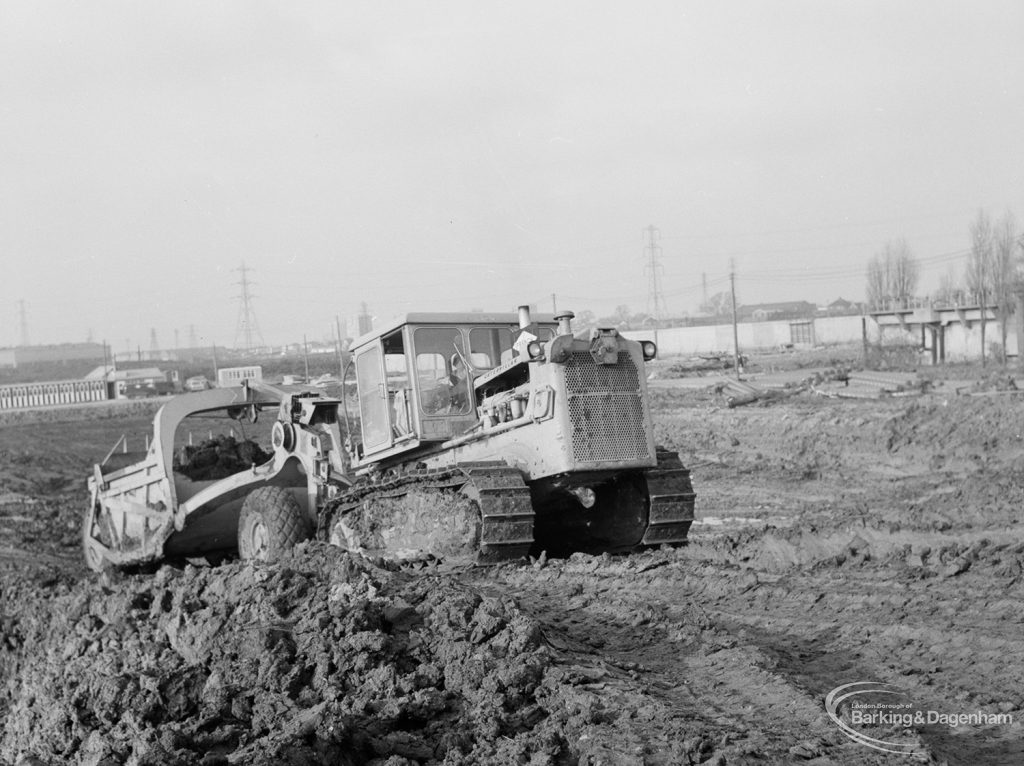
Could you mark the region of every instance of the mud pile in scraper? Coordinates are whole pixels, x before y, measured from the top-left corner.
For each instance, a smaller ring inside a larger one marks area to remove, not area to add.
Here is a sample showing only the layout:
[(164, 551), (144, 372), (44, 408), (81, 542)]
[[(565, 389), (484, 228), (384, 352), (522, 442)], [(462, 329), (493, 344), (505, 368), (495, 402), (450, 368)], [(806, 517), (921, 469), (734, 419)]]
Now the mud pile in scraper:
[(232, 435), (220, 435), (193, 446), (185, 446), (174, 455), (173, 470), (195, 481), (206, 481), (224, 478), (257, 464), (265, 463), (272, 455), (262, 450), (256, 442), (249, 440), (238, 441)]

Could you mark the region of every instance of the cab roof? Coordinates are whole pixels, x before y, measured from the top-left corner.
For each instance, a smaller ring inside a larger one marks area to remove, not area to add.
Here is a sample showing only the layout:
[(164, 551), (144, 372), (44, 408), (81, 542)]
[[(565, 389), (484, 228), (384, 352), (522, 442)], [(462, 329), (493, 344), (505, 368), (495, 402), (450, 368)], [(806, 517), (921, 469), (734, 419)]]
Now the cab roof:
[[(428, 326), (480, 326), (519, 327), (518, 313), (509, 312), (412, 312), (392, 318), (378, 328), (357, 338), (350, 348), (355, 349), (375, 339), (388, 334), (405, 325)], [(547, 313), (536, 313), (531, 315), (531, 321), (538, 324), (547, 325), (557, 325), (554, 315)]]

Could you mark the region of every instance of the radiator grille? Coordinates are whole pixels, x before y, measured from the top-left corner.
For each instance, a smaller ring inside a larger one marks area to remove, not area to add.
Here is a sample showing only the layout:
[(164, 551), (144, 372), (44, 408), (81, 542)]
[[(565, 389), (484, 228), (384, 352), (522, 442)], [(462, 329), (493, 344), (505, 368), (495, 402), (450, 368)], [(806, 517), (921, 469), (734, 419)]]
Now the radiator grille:
[(565, 366), (565, 375), (574, 459), (579, 462), (638, 460), (650, 457), (645, 427), (645, 410), (640, 391), (639, 373), (632, 356), (620, 352), (616, 365), (598, 365), (588, 352), (575, 352)]

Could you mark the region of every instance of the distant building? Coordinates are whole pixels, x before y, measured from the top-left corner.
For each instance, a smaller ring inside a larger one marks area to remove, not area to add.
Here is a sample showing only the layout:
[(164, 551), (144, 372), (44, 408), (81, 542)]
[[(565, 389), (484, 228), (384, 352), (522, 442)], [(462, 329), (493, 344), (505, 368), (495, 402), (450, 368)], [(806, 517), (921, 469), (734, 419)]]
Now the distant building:
[(864, 313), (864, 304), (846, 300), (841, 297), (824, 307), (823, 313), (832, 316), (860, 315)]
[(49, 407), (54, 405), (73, 404), (106, 400), (108, 396), (106, 384), (101, 380), (69, 380), (60, 381), (25, 383), (0, 386), (0, 410), (4, 410), (31, 407)]
[(127, 351), (115, 352), (113, 355), (114, 360), (118, 362), (136, 363), (145, 361), (148, 362), (159, 362), (178, 361), (180, 358), (178, 351), (174, 350), (147, 350), (139, 349), (135, 351)]
[(104, 344), (96, 343), (69, 343), (67, 344), (22, 346), (0, 349), (0, 366), (14, 368), (31, 364), (89, 360), (103, 361), (106, 357)]
[(217, 373), (217, 385), (221, 387), (241, 386), (243, 382), (248, 381), (256, 383), (262, 382), (263, 378), (262, 367), (257, 365), (250, 366), (225, 368), (220, 368)]
[(758, 321), (792, 319), (809, 319), (814, 317), (817, 312), (817, 307), (812, 303), (805, 301), (793, 301), (791, 302), (769, 303), (746, 305), (740, 306), (737, 311), (738, 319), (742, 321)]
[(180, 380), (178, 370), (164, 372), (156, 367), (132, 369), (116, 369), (112, 366), (101, 365), (86, 375), (86, 380), (99, 379), (106, 381), (113, 397), (120, 398), (163, 395), (168, 394), (180, 389)]

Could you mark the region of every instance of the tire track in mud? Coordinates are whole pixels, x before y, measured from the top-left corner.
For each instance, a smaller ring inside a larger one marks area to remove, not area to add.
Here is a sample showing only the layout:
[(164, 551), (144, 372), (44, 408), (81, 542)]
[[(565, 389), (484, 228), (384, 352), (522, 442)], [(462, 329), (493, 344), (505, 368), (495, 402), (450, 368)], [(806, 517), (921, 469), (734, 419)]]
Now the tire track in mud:
[[(890, 676), (892, 671), (868, 660), (852, 658), (850, 650), (831, 646), (829, 640), (804, 639), (793, 633), (773, 632), (735, 620), (732, 628), (755, 645), (771, 667), (773, 673), (788, 680), (795, 688), (804, 690), (821, 703), (829, 691), (840, 685), (837, 679), (873, 681)], [(1024, 764), (1024, 743), (1018, 738), (1000, 736), (999, 732), (990, 730), (956, 734), (951, 733), (948, 727), (933, 724), (914, 727), (918, 741), (933, 762), (966, 766), (981, 763)], [(936, 690), (909, 682), (905, 677), (896, 677), (891, 683), (901, 686), (914, 700), (916, 710), (952, 711), (957, 709), (957, 700), (937, 695)], [(843, 763), (891, 763), (894, 759), (868, 755), (858, 748), (846, 745)]]
[(0, 546), (0, 567), (9, 564), (27, 565), (32, 567), (47, 566), (54, 566), (64, 569), (81, 569), (84, 575), (85, 570), (79, 556), (67, 555), (53, 555), (17, 548), (5, 546)]
[[(987, 572), (977, 577), (923, 577), (923, 572), (897, 561), (872, 566), (863, 564), (829, 571), (819, 567), (762, 582), (760, 597), (722, 599), (708, 608), (717, 625), (742, 638), (760, 657), (761, 665), (820, 702), (831, 689), (852, 681), (883, 681), (902, 688), (918, 709), (927, 711), (1009, 713), (1019, 718), (1021, 669), (1006, 670), (1005, 659), (1024, 655), (1024, 637), (1016, 600), (1000, 595), (995, 599), (977, 598), (993, 584)], [(956, 764), (1024, 762), (1024, 743), (1019, 726), (968, 727), (957, 729), (935, 724), (914, 727), (919, 740), (935, 761)], [(1005, 586), (1015, 591), (1019, 582), (1011, 579)]]
[[(824, 697), (834, 688), (853, 681), (884, 681), (901, 687), (920, 709), (951, 712), (1008, 711), (1020, 716), (1023, 668), (1006, 669), (1007, 660), (1024, 655), (1024, 630), (1016, 609), (1019, 580), (1003, 580), (1006, 588), (982, 600), (977, 595), (993, 585), (984, 558), (975, 565), (979, 573), (948, 575), (909, 566), (901, 559), (872, 562), (868, 557), (789, 568), (782, 574), (707, 563), (684, 550), (612, 559), (581, 557), (549, 564), (544, 570), (500, 568), (488, 576), (476, 575), (479, 584), (512, 595), (522, 609), (539, 621), (559, 667), (628, 720), (644, 709), (644, 740), (647, 751), (659, 752), (673, 736), (691, 739), (687, 754), (697, 762), (720, 755), (730, 763), (748, 760), (777, 763), (821, 757), (843, 763), (868, 764), (919, 762), (877, 752), (846, 739), (825, 712)], [(917, 726), (912, 735), (937, 763), (1024, 763), (1024, 744), (1019, 727)]]
[[(647, 762), (656, 763), (673, 737), (684, 737), (686, 754), (696, 762), (710, 761), (786, 763), (845, 748), (817, 699), (767, 662), (740, 625), (733, 626), (718, 620), (712, 609), (701, 605), (703, 587), (694, 583), (691, 562), (643, 557), (555, 563), (548, 571), (508, 570), (499, 573), (501, 587), (512, 594), (521, 608), (539, 621), (560, 667), (586, 680), (585, 688), (598, 694), (624, 718), (643, 717)], [(878, 763), (878, 758), (853, 752), (845, 762)], [(729, 581), (742, 592), (749, 583), (733, 574)]]
[[(554, 665), (548, 674), (561, 688), (563, 705), (596, 708), (595, 714), (572, 717), (564, 733), (583, 762), (657, 764), (713, 762), (737, 734), (728, 727), (714, 724), (700, 714), (701, 703), (678, 670), (680, 654), (685, 651), (686, 637), (671, 634), (661, 625), (669, 605), (657, 604), (635, 611), (628, 608), (614, 575), (579, 576), (565, 573), (560, 561), (541, 571), (527, 567), (507, 568), (469, 575), (481, 588), (513, 596), (519, 608), (539, 622)], [(580, 557), (583, 566), (600, 565), (608, 559)]]

